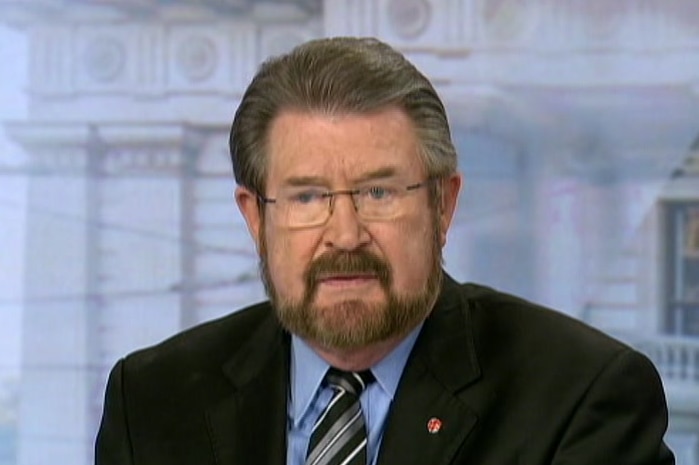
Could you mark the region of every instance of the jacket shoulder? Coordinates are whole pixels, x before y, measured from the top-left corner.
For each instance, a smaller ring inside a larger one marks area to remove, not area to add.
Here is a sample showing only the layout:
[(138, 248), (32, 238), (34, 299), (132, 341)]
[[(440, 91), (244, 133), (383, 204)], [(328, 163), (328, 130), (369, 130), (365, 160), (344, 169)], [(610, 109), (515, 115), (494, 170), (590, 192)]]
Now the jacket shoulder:
[(459, 284), (459, 291), (470, 312), (476, 338), (484, 349), (496, 351), (498, 346), (520, 349), (543, 358), (580, 358), (589, 361), (599, 358), (600, 364), (623, 351), (632, 350), (626, 344), (574, 317), (516, 296), (474, 283)]
[(125, 359), (125, 364), (134, 370), (174, 367), (178, 372), (188, 365), (200, 367), (205, 366), (218, 367), (243, 347), (253, 334), (264, 324), (270, 324), (270, 320), (276, 321), (270, 303), (265, 301), (239, 310), (223, 317), (200, 324), (176, 334), (155, 345), (131, 353)]

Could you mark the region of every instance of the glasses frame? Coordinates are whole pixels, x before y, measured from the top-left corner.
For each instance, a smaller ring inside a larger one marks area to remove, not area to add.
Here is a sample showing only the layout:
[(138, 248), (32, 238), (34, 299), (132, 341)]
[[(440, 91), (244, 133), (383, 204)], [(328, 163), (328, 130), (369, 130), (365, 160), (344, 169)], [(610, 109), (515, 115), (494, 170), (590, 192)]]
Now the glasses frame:
[[(348, 195), (352, 198), (352, 202), (355, 210), (364, 221), (374, 221), (362, 218), (359, 210), (356, 196), (367, 189), (362, 188), (358, 188), (354, 189), (346, 189), (326, 191), (321, 194), (321, 197), (328, 199), (327, 217), (321, 222), (300, 226), (293, 226), (297, 228), (313, 227), (325, 224), (330, 218), (334, 211), (334, 199), (340, 195)], [(435, 178), (428, 178), (426, 180), (408, 185), (404, 187), (404, 191), (409, 192), (425, 187), (435, 180)], [(278, 198), (267, 197), (258, 193), (257, 196), (259, 201), (263, 204), (278, 204)]]

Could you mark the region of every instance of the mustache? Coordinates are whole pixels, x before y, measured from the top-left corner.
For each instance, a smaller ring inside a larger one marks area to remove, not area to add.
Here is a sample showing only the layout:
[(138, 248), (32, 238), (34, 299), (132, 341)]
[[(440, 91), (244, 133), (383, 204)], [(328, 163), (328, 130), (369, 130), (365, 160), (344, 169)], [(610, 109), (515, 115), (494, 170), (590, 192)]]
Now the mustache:
[(388, 263), (383, 260), (379, 257), (371, 252), (362, 250), (349, 252), (342, 251), (325, 253), (312, 262), (309, 266), (305, 274), (305, 279), (308, 291), (314, 292), (320, 280), (327, 275), (338, 274), (369, 274), (377, 277), (381, 284), (385, 288), (390, 288), (391, 278), (391, 272)]

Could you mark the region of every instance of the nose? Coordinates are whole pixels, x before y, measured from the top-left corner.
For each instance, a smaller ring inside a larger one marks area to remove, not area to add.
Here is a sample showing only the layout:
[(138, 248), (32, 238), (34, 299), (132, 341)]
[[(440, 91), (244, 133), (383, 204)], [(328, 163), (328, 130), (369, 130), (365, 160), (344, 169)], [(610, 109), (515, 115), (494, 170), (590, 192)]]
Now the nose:
[(330, 216), (325, 226), (324, 235), (324, 243), (326, 247), (347, 251), (355, 250), (368, 244), (370, 240), (370, 236), (364, 224), (359, 217), (352, 195), (336, 195), (332, 200), (332, 206)]

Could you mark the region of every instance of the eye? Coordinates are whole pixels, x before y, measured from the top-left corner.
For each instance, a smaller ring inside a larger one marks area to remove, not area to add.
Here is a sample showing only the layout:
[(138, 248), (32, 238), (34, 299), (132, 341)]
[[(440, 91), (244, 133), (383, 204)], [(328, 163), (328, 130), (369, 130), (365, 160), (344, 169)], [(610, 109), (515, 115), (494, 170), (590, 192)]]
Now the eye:
[(386, 200), (391, 198), (395, 192), (395, 190), (389, 187), (376, 185), (366, 188), (365, 192), (366, 196), (372, 200)]
[(316, 203), (323, 200), (326, 196), (324, 192), (319, 190), (302, 190), (289, 195), (288, 200), (293, 203), (300, 204), (307, 204)]

